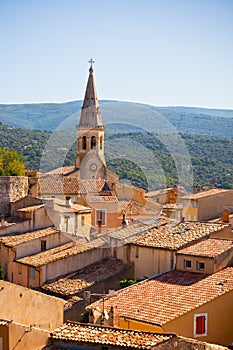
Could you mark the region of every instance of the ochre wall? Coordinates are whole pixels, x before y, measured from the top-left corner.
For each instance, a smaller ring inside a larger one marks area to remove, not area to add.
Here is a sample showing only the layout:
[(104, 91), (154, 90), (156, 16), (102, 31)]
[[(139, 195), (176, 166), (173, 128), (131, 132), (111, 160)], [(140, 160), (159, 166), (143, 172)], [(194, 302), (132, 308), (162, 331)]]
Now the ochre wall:
[(35, 350), (42, 346), (46, 344), (47, 341), (49, 336), (49, 332), (34, 326), (30, 327), (31, 326), (24, 326), (19, 324), (11, 323), (9, 327), (9, 337), (10, 335), (9, 344), (9, 350), (27, 350), (25, 349)]
[(129, 260), (135, 264), (135, 278), (142, 278), (154, 276), (162, 272), (168, 271), (173, 267), (171, 266), (172, 262), (174, 253), (171, 251), (163, 249), (158, 249), (150, 247), (145, 247), (137, 245), (129, 245), (124, 247), (126, 249), (130, 249), (130, 258)]
[[(192, 311), (187, 313), (168, 323), (163, 326), (164, 332), (173, 332), (185, 337), (194, 338), (194, 315), (196, 314), (207, 313), (208, 315), (207, 329), (208, 335), (206, 336), (195, 338), (198, 340), (227, 346), (233, 342), (233, 312), (232, 314), (233, 306), (233, 291), (231, 291), (199, 307)], [(219, 288), (221, 290), (222, 287), (216, 285), (216, 288)]]
[(64, 301), (61, 299), (49, 296), (39, 292), (35, 291), (4, 281), (0, 281), (0, 285), (1, 295), (0, 302), (1, 318), (5, 319), (12, 320), (17, 323), (24, 325), (28, 325), (33, 324), (40, 325), (42, 329), (51, 330), (56, 327), (62, 324), (63, 320), (63, 313)]
[[(212, 274), (214, 271), (214, 260), (213, 258), (203, 257), (193, 256), (182, 254), (177, 254), (177, 256), (176, 269), (181, 270), (192, 272), (199, 272), (203, 273)], [(197, 270), (197, 262), (203, 262), (205, 265), (204, 271), (201, 271)], [(185, 269), (184, 266), (184, 260), (188, 260), (191, 261), (191, 269)]]

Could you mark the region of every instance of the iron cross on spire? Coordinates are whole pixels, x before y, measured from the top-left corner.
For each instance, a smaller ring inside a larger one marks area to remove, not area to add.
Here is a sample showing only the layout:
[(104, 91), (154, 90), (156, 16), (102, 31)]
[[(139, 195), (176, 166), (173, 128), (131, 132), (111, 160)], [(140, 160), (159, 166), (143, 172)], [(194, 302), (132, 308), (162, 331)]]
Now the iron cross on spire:
[(95, 62), (92, 58), (87, 62), (90, 63), (90, 67), (92, 70), (92, 66)]

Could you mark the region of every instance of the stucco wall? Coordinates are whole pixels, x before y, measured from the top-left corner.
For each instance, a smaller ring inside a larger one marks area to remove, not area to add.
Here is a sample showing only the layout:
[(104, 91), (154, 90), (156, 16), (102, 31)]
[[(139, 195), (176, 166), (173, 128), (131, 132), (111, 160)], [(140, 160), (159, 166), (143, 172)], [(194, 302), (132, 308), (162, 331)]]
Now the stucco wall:
[(110, 249), (104, 248), (95, 248), (79, 254), (72, 256), (68, 256), (63, 259), (58, 260), (46, 265), (46, 281), (68, 273), (71, 272), (76, 271), (97, 261), (101, 260), (106, 257), (110, 256)]
[(60, 245), (69, 242), (70, 240), (66, 235), (60, 232), (55, 232), (57, 233), (52, 234), (32, 240), (16, 246), (15, 248), (16, 250), (16, 257), (17, 259), (21, 257), (38, 253), (41, 251), (41, 241), (46, 241), (46, 250)]
[(135, 273), (134, 278), (142, 278), (154, 276), (158, 274), (169, 270), (173, 268), (174, 253), (171, 251), (163, 249), (159, 249), (147, 247), (144, 247), (136, 245), (130, 245), (123, 247), (129, 250), (129, 253), (125, 252), (130, 256), (129, 260), (135, 264)]
[(28, 349), (33, 350), (38, 350), (38, 348), (46, 344), (47, 340), (49, 336), (49, 332), (38, 328), (38, 327), (31, 326), (33, 327), (24, 326), (19, 324), (11, 323), (9, 327), (9, 350), (17, 349), (18, 350), (24, 350)]
[(202, 221), (203, 220), (208, 220), (213, 219), (219, 217), (221, 217), (221, 214), (224, 208), (230, 206), (232, 209), (233, 201), (233, 190), (230, 190), (225, 192), (206, 197), (198, 200), (198, 220)]
[[(177, 257), (176, 269), (181, 270), (192, 272), (200, 272), (204, 273), (211, 274), (214, 272), (215, 263), (214, 258), (204, 257), (193, 256), (182, 254), (178, 254)], [(197, 270), (197, 262), (202, 262), (205, 264), (204, 267), (204, 271), (201, 271)], [(186, 260), (191, 261), (191, 268), (189, 269), (185, 269), (184, 265), (184, 261)]]
[(0, 281), (0, 287), (1, 293), (0, 302), (1, 318), (5, 319), (12, 320), (17, 323), (28, 326), (32, 324), (40, 325), (40, 328), (50, 330), (62, 324), (63, 320), (63, 311), (64, 301), (60, 299), (35, 291), (4, 281)]

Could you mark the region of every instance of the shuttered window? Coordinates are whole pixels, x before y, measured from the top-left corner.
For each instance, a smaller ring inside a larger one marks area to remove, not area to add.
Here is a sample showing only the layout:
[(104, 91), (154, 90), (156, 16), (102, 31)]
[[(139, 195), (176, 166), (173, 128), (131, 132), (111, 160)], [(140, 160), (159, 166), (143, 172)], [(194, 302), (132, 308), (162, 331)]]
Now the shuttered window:
[(207, 335), (207, 314), (196, 314), (198, 315), (194, 315), (194, 336), (203, 336)]

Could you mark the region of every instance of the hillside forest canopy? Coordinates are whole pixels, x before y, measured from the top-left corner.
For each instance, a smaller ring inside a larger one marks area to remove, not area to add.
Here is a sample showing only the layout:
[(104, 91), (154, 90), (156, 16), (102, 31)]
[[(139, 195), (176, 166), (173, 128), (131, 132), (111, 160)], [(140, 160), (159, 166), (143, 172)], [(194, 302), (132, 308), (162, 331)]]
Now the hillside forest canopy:
[[(167, 186), (172, 186), (179, 181), (177, 170), (174, 163), (174, 159), (164, 145), (158, 139), (155, 134), (137, 132), (123, 133), (115, 133), (111, 131), (111, 133), (106, 133), (105, 142), (108, 147), (106, 147), (106, 159), (108, 168), (119, 175), (121, 181), (129, 182), (133, 185), (148, 190), (148, 179), (153, 189), (158, 189), (164, 187), (164, 182), (161, 181), (159, 169), (153, 169), (151, 163), (151, 157), (145, 157), (143, 160), (143, 167), (138, 165), (136, 161), (131, 161), (135, 158), (134, 149), (129, 148), (126, 160), (123, 155), (118, 154), (110, 147), (114, 140), (120, 140), (123, 146), (125, 141), (125, 147), (130, 140), (136, 140), (144, 149), (148, 150), (148, 154), (156, 158), (156, 162), (163, 171)], [(204, 186), (214, 182), (216, 187), (229, 188), (233, 188), (233, 166), (231, 157), (233, 146), (233, 138), (216, 137), (204, 135), (198, 135), (182, 134), (181, 136), (185, 144), (191, 158), (193, 174), (193, 184)], [(20, 128), (16, 128), (8, 125), (0, 124), (0, 147), (7, 149), (2, 151), (0, 167), (1, 175), (22, 175), (24, 172), (23, 162), (28, 169), (40, 170), (40, 160), (52, 132), (36, 130), (28, 130)], [(67, 148), (68, 141), (71, 137), (75, 139), (74, 133), (67, 131), (62, 131), (60, 135), (56, 138), (58, 143), (54, 145), (58, 155), (62, 155), (63, 162), (62, 165), (74, 165), (77, 147), (76, 141), (71, 147)], [(48, 154), (47, 157), (51, 169), (57, 166), (53, 155)], [(11, 155), (15, 155), (15, 159), (12, 165)], [(177, 154), (177, 157), (183, 157), (183, 154)], [(115, 153), (115, 158), (110, 154)], [(7, 164), (4, 159), (9, 159)], [(148, 169), (150, 174), (148, 178)]]

